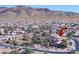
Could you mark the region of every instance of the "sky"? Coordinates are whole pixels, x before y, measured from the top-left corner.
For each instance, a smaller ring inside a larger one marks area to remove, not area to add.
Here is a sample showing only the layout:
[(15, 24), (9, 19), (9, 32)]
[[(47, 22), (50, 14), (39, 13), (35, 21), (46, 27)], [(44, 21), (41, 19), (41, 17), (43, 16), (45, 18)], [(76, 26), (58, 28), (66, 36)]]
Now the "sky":
[[(79, 14), (79, 5), (28, 5), (35, 8), (47, 8), (51, 10), (63, 11), (67, 11), (70, 12), (68, 11), (74, 12), (78, 12)], [(15, 7), (17, 5), (0, 5), (0, 7)]]

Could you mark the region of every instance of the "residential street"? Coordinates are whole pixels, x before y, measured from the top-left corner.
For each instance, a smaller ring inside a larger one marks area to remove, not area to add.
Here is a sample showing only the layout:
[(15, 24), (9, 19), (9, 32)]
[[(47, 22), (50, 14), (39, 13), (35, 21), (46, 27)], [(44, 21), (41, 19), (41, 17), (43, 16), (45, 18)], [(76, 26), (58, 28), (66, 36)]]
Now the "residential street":
[(0, 46), (4, 47), (8, 48), (6, 47), (15, 48), (21, 48), (28, 49), (32, 49), (34, 51), (43, 52), (53, 54), (51, 53), (58, 54), (69, 54), (70, 52), (65, 49), (66, 50), (61, 50), (55, 51), (54, 49), (50, 50), (43, 49), (39, 49), (27, 47), (16, 46), (5, 44), (0, 44)]

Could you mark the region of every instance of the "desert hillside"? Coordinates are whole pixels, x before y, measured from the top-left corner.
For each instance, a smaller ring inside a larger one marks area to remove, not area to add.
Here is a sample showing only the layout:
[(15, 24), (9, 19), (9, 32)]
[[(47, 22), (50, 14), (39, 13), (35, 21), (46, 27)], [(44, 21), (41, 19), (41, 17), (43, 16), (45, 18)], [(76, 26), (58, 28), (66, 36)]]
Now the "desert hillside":
[(74, 21), (79, 21), (79, 14), (74, 12), (70, 12), (60, 11), (50, 10), (46, 8), (34, 8), (26, 6), (18, 6), (9, 8), (5, 7), (1, 7), (0, 10), (0, 22), (12, 22), (13, 23), (20, 22), (24, 23), (25, 22), (31, 22), (36, 21), (34, 22), (47, 21), (57, 21), (57, 22), (61, 21), (65, 21), (69, 22)]

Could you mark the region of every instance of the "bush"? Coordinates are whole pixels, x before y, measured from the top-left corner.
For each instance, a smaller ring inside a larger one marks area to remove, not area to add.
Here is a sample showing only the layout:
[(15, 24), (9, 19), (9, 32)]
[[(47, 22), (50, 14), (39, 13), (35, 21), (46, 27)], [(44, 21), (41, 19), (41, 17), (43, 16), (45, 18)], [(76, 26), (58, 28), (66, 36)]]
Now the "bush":
[(32, 53), (32, 50), (30, 49), (25, 49), (25, 52), (21, 53), (24, 54), (28, 54)]
[(67, 46), (67, 40), (64, 40), (64, 38), (60, 44), (62, 48), (66, 48)]
[(17, 45), (17, 44), (16, 40), (11, 40), (9, 39), (5, 41), (6, 44)]
[(23, 42), (20, 46), (26, 47), (31, 45), (31, 43), (29, 42)]
[(19, 54), (19, 51), (15, 50), (12, 51), (7, 54)]

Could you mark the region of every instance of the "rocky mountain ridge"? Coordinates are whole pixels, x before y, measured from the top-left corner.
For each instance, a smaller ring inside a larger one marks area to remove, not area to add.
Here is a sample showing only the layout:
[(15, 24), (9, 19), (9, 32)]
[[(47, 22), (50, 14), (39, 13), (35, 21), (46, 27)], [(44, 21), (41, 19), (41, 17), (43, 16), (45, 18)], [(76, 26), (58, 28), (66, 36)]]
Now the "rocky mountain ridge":
[(15, 7), (8, 8), (6, 7), (0, 7), (0, 22), (15, 22), (13, 23), (17, 22), (21, 22), (34, 21), (39, 21), (37, 22), (42, 21), (79, 21), (79, 13), (71, 12), (60, 11), (50, 10), (46, 8), (34, 8), (26, 6), (17, 6)]

